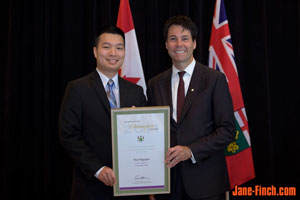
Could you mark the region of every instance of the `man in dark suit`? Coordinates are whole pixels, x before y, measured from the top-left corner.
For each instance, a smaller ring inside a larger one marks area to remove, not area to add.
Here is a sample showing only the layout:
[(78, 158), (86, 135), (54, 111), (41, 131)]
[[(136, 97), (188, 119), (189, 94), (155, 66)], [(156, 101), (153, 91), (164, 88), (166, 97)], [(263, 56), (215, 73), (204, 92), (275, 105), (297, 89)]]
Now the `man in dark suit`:
[(119, 77), (118, 71), (123, 63), (125, 55), (125, 42), (124, 33), (119, 28), (110, 26), (103, 29), (97, 38), (95, 46), (93, 50), (97, 63), (97, 68), (90, 74), (86, 76), (70, 82), (67, 87), (61, 107), (59, 124), (60, 132), (60, 139), (63, 146), (75, 164), (73, 172), (71, 199), (75, 200), (109, 200), (114, 199), (112, 187), (116, 182), (115, 174), (112, 168), (112, 152), (111, 129), (111, 108), (139, 106), (145, 105), (146, 101), (142, 87), (136, 85)]
[(193, 52), (196, 47), (197, 28), (190, 18), (183, 16), (175, 16), (166, 21), (164, 29), (165, 44), (173, 63), (173, 67), (151, 79), (148, 83), (147, 93), (149, 105), (162, 106), (169, 105), (172, 111), (171, 128), (171, 148), (167, 151), (166, 160), (167, 167), (171, 167), (171, 195), (167, 196), (155, 196), (156, 199), (187, 200), (193, 199), (206, 200), (225, 199), (225, 193), (228, 188), (228, 178), (224, 152), (224, 148), (235, 138), (235, 127), (232, 102), (225, 76), (221, 73), (211, 69), (195, 61), (193, 56)]

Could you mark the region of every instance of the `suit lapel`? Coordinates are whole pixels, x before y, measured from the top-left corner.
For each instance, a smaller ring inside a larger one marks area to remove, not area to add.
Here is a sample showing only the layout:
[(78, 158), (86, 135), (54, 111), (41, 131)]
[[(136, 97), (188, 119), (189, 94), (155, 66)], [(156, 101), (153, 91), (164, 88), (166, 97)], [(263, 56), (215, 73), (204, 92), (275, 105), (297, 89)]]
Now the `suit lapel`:
[[(130, 97), (131, 96), (128, 96), (128, 92), (127, 92), (128, 90), (125, 84), (125, 81), (120, 77), (118, 77), (119, 85), (119, 89), (120, 101), (120, 105), (121, 109), (123, 107), (128, 107), (130, 105), (128, 101), (129, 100), (131, 100), (127, 97)], [(126, 98), (124, 98), (125, 96)]]
[(91, 73), (90, 77), (92, 86), (93, 86), (97, 94), (97, 95), (104, 106), (105, 110), (110, 114), (111, 111), (108, 99), (103, 85), (100, 77), (96, 70), (95, 70)]
[(159, 90), (162, 102), (161, 106), (162, 105), (169, 105), (170, 107), (170, 112), (171, 124), (175, 125), (173, 126), (177, 126), (177, 125), (175, 121), (172, 116), (173, 116), (173, 104), (172, 97), (171, 84), (172, 68), (170, 68), (166, 75), (159, 81)]
[(178, 123), (180, 123), (185, 117), (191, 105), (195, 95), (201, 92), (205, 87), (205, 81), (204, 70), (201, 69), (201, 65), (198, 63), (196, 63), (192, 76), (189, 86), (188, 90), (184, 103), (182, 110), (181, 117)]
[(172, 108), (172, 98), (171, 83), (171, 79), (172, 69), (170, 69), (165, 77), (159, 81), (159, 85), (160, 95), (162, 99), (162, 105), (170, 105), (171, 115), (172, 116), (173, 109)]

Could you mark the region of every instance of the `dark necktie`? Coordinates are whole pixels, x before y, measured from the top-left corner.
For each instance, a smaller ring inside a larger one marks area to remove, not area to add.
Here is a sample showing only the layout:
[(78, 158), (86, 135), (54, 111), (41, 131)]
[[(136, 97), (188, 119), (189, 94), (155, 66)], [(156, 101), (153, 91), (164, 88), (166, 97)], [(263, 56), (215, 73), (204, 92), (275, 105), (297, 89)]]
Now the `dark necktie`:
[(117, 108), (117, 104), (115, 95), (114, 94), (113, 89), (114, 83), (112, 79), (109, 79), (109, 80), (106, 87), (106, 91), (107, 95), (110, 105), (111, 108)]
[(183, 77), (185, 73), (185, 71), (180, 71), (182, 72), (178, 72), (179, 76), (179, 82), (177, 96), (177, 123), (180, 119), (180, 115), (181, 116), (182, 109), (184, 102), (185, 97), (184, 84)]

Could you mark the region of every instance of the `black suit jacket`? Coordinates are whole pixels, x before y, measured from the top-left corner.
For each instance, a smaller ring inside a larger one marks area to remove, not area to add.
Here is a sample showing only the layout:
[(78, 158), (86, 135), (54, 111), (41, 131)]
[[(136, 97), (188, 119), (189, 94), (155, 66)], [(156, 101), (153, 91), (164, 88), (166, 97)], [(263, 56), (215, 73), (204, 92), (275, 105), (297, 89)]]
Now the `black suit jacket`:
[[(171, 118), (171, 146), (181, 145), (188, 146), (192, 151), (197, 163), (195, 164), (189, 159), (172, 168), (172, 189), (176, 183), (176, 175), (174, 175), (176, 167), (180, 169), (184, 187), (189, 196), (193, 198), (201, 198), (219, 194), (225, 192), (228, 188), (228, 178), (225, 158), (224, 153), (224, 148), (235, 138), (235, 127), (232, 102), (225, 76), (221, 73), (196, 62), (186, 97), (181, 115), (181, 119), (177, 123)], [(172, 108), (171, 79), (172, 68), (155, 77), (148, 82), (147, 93), (149, 105), (163, 106), (168, 105)]]
[[(103, 85), (99, 75), (95, 69), (91, 74), (76, 80), (70, 82), (67, 87), (63, 100), (60, 113), (59, 127), (60, 131), (60, 139), (63, 146), (75, 163), (73, 174), (72, 193), (72, 199), (82, 199), (86, 200), (93, 199), (110, 199), (112, 196), (112, 187), (105, 186), (102, 182), (95, 178), (95, 174), (101, 167), (105, 166), (112, 167), (112, 153), (111, 130), (111, 112), (109, 102)], [(120, 107), (145, 106), (146, 102), (142, 87), (134, 84), (119, 77)]]

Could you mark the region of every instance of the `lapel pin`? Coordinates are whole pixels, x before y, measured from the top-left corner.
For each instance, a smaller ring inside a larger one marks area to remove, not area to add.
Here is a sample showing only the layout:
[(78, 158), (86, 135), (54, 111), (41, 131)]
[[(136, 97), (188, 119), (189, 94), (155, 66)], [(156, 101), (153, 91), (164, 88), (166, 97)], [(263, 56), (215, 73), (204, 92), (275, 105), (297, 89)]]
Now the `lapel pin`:
[(191, 92), (194, 92), (194, 89), (191, 89)]

